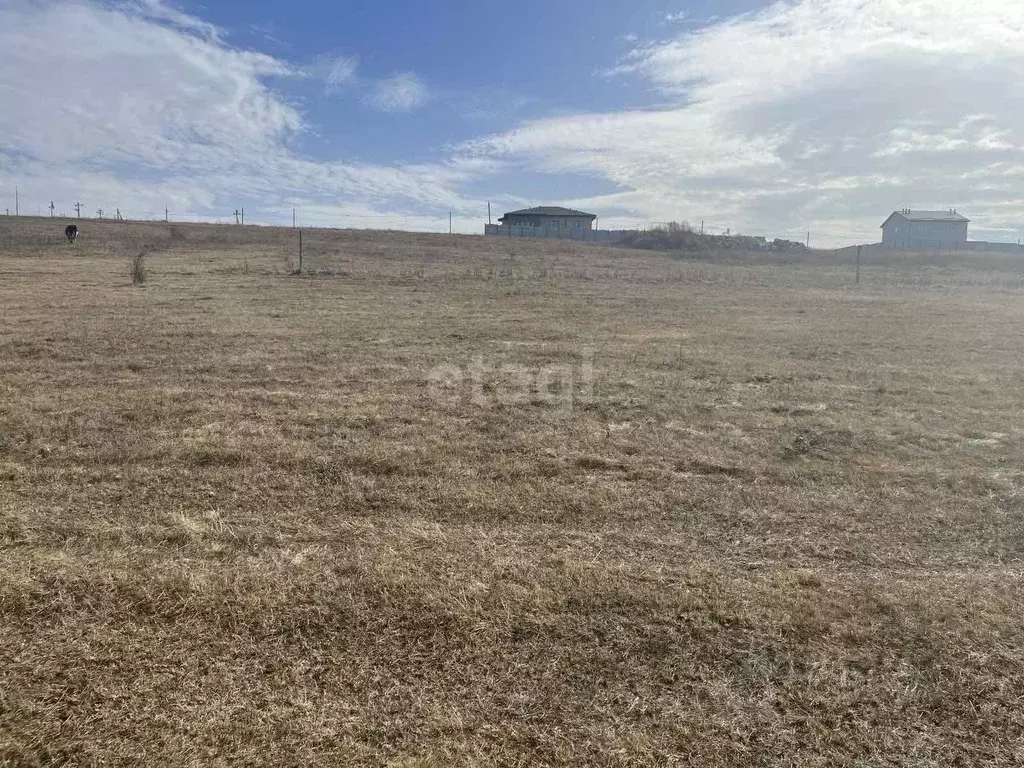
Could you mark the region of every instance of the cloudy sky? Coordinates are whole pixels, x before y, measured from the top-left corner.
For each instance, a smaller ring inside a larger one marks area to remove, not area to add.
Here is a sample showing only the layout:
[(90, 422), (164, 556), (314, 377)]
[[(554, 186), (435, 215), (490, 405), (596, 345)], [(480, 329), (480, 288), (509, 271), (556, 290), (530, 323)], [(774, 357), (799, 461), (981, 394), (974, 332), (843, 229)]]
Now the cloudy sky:
[(251, 222), (290, 223), (293, 205), (302, 224), (445, 230), (450, 209), (458, 231), (480, 232), (490, 200), (496, 213), (531, 204), (564, 204), (598, 213), (601, 227), (634, 227), (643, 222), (704, 220), (708, 230), (793, 237), (828, 246), (875, 241), (885, 214), (902, 207), (956, 209), (972, 218), (972, 238), (1015, 241), (1024, 235), (1024, 7), (1022, 0), (791, 0), (772, 4), (750, 0), (522, 0), (510, 4), (469, 0), (380, 0), (366, 4), (265, 0), (0, 0), (0, 214), (13, 207), (16, 186), (22, 212), (69, 212), (78, 200), (87, 214), (118, 209), (128, 218), (163, 216), (227, 221), (243, 205)]

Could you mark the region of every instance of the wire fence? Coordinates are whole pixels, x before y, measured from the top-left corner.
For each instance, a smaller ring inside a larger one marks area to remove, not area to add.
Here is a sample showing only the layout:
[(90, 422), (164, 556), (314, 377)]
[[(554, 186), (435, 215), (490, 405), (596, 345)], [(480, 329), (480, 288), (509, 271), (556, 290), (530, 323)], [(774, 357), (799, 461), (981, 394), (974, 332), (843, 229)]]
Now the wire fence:
[(0, 205), (0, 217), (28, 217), (72, 221), (84, 220), (101, 221), (187, 223), (337, 229), (391, 229), (415, 232), (438, 233), (456, 233), (469, 227), (475, 231), (478, 227), (468, 216), (456, 216), (450, 211), (434, 214), (416, 214), (403, 212), (385, 213), (352, 213), (327, 209), (310, 211), (297, 206), (276, 208), (260, 207), (247, 213), (242, 206), (222, 212), (173, 211), (169, 207), (159, 210), (141, 208), (99, 207), (92, 209), (78, 202), (70, 206), (51, 203), (45, 205), (31, 204), (15, 199), (13, 206), (4, 201)]
[[(45, 205), (25, 204), (23, 198), (11, 208), (6, 201), (0, 203), (0, 216), (28, 216), (68, 221), (87, 220), (102, 221), (186, 223), (249, 226), (268, 226), (319, 229), (381, 229), (425, 233), (483, 234), (487, 216), (476, 217), (460, 211), (458, 216), (451, 212), (434, 214), (388, 213), (351, 213), (326, 209), (309, 210), (299, 206), (271, 208), (261, 207), (247, 214), (243, 206), (222, 212), (173, 212), (169, 206), (161, 210), (138, 208), (88, 208), (78, 201), (71, 206), (49, 203)], [(836, 248), (865, 243), (864, 239), (853, 234), (830, 232), (815, 232), (813, 228), (777, 230), (736, 226), (720, 220), (685, 218), (675, 221), (629, 221), (619, 217), (611, 217), (611, 222), (598, 220), (596, 229), (647, 231), (682, 225), (699, 234), (719, 236), (764, 238), (769, 241), (776, 239), (802, 243), (808, 247)]]

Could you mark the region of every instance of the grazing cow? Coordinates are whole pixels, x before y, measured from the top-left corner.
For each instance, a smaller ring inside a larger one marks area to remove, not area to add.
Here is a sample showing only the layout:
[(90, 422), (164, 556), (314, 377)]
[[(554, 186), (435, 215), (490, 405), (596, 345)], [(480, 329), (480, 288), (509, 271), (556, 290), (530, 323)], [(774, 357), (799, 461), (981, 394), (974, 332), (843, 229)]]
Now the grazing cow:
[(78, 230), (77, 226), (72, 224), (67, 226), (65, 230), (65, 235), (68, 239), (69, 243), (74, 244), (77, 238), (78, 234)]

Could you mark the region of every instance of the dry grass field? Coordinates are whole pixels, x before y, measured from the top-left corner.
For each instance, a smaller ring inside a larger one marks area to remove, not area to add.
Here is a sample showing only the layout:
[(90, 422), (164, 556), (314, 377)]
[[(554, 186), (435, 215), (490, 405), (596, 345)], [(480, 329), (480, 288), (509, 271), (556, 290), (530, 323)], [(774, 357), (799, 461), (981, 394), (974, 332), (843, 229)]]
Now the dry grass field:
[[(1009, 766), (1024, 763), (1024, 415), (1024, 260), (983, 255), (870, 259), (859, 287), (835, 254), (689, 261), (665, 254), (482, 238), (332, 231), (305, 232), (304, 274), (296, 275), (295, 232), (258, 228), (85, 222), (76, 248), (59, 241), (64, 222), (0, 219), (0, 765), (704, 766)], [(133, 286), (128, 262), (146, 247), (148, 282)]]

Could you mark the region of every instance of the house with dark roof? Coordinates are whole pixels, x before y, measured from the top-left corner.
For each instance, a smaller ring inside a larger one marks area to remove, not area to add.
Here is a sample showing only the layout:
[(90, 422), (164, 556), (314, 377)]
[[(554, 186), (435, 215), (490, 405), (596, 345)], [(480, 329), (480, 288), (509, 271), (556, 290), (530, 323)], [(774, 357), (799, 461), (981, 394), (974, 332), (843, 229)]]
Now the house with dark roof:
[(966, 250), (969, 220), (954, 210), (944, 211), (918, 211), (904, 209), (892, 213), (881, 226), (883, 234), (882, 243), (883, 249), (913, 251), (944, 250), (949, 251)]
[(537, 237), (549, 237), (582, 238), (588, 232), (592, 230), (596, 215), (568, 208), (553, 206), (539, 206), (505, 213), (498, 221), (501, 226), (526, 230), (523, 234), (530, 232)]

